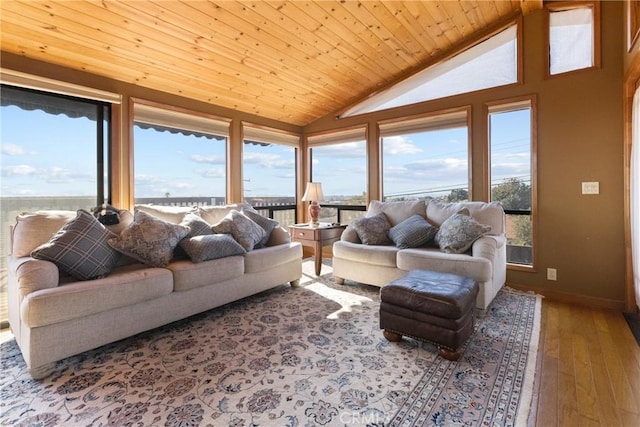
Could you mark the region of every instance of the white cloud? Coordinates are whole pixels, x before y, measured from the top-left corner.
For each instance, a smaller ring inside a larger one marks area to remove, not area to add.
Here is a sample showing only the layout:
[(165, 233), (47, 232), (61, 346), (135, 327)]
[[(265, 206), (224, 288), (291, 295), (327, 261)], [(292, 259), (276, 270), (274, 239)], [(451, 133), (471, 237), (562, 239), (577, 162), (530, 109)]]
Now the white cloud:
[(226, 172), (224, 168), (211, 168), (207, 169), (203, 169), (197, 170), (194, 172), (204, 178), (223, 178), (226, 176)]
[(198, 154), (195, 154), (190, 156), (191, 160), (197, 163), (218, 164), (224, 164), (226, 163), (226, 159), (222, 156), (218, 156), (214, 155), (207, 156)]
[(253, 164), (258, 165), (265, 168), (272, 169), (290, 169), (295, 166), (295, 162), (293, 160), (283, 159), (280, 155), (267, 153), (245, 152), (243, 156), (244, 162), (248, 164)]
[(6, 177), (25, 176), (32, 176), (37, 173), (37, 169), (32, 166), (28, 165), (17, 165), (13, 166), (6, 166), (1, 168), (1, 172), (2, 176)]
[(5, 155), (12, 156), (19, 155), (23, 155), (27, 154), (27, 150), (25, 149), (21, 146), (15, 144), (9, 143), (3, 143), (0, 149), (0, 152)]
[(422, 152), (422, 149), (414, 144), (409, 140), (403, 136), (394, 136), (390, 137), (385, 137), (383, 141), (383, 151), (384, 155), (399, 155), (416, 154)]
[(326, 157), (335, 159), (346, 158), (366, 158), (366, 142), (350, 142), (348, 143), (341, 143), (318, 147), (312, 151), (314, 157)]

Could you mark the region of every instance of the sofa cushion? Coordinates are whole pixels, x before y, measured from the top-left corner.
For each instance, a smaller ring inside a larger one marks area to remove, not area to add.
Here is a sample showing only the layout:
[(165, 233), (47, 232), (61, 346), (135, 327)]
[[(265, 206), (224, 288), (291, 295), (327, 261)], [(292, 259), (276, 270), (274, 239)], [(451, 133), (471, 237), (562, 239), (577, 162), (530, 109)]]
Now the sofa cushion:
[(259, 225), (242, 213), (236, 210), (231, 210), (221, 221), (211, 227), (215, 233), (220, 233), (231, 234), (233, 237), (247, 252), (253, 250), (256, 245), (264, 238), (266, 234), (264, 229)]
[(400, 223), (392, 227), (389, 231), (389, 236), (391, 239), (399, 249), (418, 247), (427, 244), (433, 240), (438, 230), (435, 226), (429, 224), (423, 216), (416, 214), (406, 219)]
[(204, 261), (199, 263), (194, 263), (187, 260), (181, 260), (170, 263), (167, 267), (173, 274), (173, 282), (174, 291), (187, 291), (191, 289), (212, 285), (244, 275), (244, 256), (230, 256), (222, 258)]
[(117, 236), (103, 226), (93, 215), (86, 211), (79, 210), (76, 217), (68, 222), (46, 243), (33, 250), (31, 254), (33, 258), (51, 261), (57, 265), (61, 270), (79, 280), (90, 280), (108, 275), (119, 259), (120, 254), (108, 244), (108, 239)]
[(468, 254), (455, 254), (442, 252), (437, 248), (414, 248), (399, 251), (397, 255), (397, 267), (402, 270), (408, 271), (415, 270), (428, 270), (445, 273), (450, 273), (468, 277), (478, 282), (486, 282), (491, 280), (493, 274), (491, 261), (487, 258), (472, 256)]
[(245, 273), (256, 273), (270, 270), (279, 265), (284, 264), (301, 259), (302, 253), (302, 249), (300, 243), (289, 243), (261, 248), (261, 249), (249, 252), (245, 256)]
[(115, 268), (108, 277), (87, 281), (78, 281), (58, 286), (54, 288), (40, 290), (27, 295), (21, 306), (22, 318), (28, 327), (37, 327), (65, 321), (157, 298), (171, 293), (173, 289), (173, 278), (171, 273), (168, 269), (154, 268), (138, 264)]
[(30, 256), (33, 249), (45, 243), (69, 221), (77, 216), (77, 211), (67, 210), (44, 210), (21, 214), (16, 217), (16, 222), (12, 229), (12, 234), (11, 238), (12, 242), (11, 255), (16, 258)]
[(334, 243), (333, 248), (333, 256), (339, 258), (351, 261), (355, 261), (367, 264), (376, 265), (384, 267), (396, 267), (396, 258), (399, 251), (395, 246), (387, 245), (376, 245), (370, 246), (344, 241), (339, 241)]
[(472, 202), (443, 203), (433, 200), (428, 203), (426, 211), (427, 215), (427, 220), (438, 227), (448, 218), (462, 209), (467, 208), (470, 215), (477, 221), (482, 224), (489, 225), (492, 230), (487, 234), (496, 235), (505, 233), (504, 224), (505, 219), (502, 205), (498, 202), (493, 202), (489, 203), (476, 201)]
[(135, 217), (135, 212), (142, 211), (155, 217), (174, 224), (179, 224), (188, 213), (193, 213), (197, 212), (197, 207), (193, 206), (188, 207), (180, 206), (169, 206), (155, 205), (141, 204), (135, 206), (134, 215)]
[(366, 245), (382, 245), (391, 243), (388, 234), (391, 226), (384, 212), (381, 212), (373, 216), (367, 216), (358, 218), (351, 223), (351, 227), (356, 231), (361, 242)]
[(454, 214), (443, 222), (436, 235), (436, 241), (443, 251), (449, 253), (464, 253), (470, 248), (474, 241), (490, 231), (491, 227), (479, 223), (469, 215), (468, 209), (464, 208)]
[(252, 208), (244, 208), (241, 212), (265, 230), (265, 236), (256, 244), (255, 248), (260, 248), (264, 246), (269, 240), (270, 236), (272, 232), (279, 224), (278, 222), (262, 215), (258, 212)]
[(191, 237), (187, 237), (181, 240), (180, 245), (184, 250), (192, 262), (197, 263), (208, 260), (221, 258), (236, 255), (244, 255), (246, 251), (231, 235), (225, 234), (211, 234), (207, 235), (200, 235)]
[(374, 216), (382, 212), (385, 213), (388, 220), (392, 227), (394, 226), (415, 214), (425, 217), (426, 211), (426, 207), (425, 202), (421, 200), (417, 201), (382, 202), (377, 200), (372, 200), (369, 205), (366, 216)]
[(219, 206), (197, 206), (197, 213), (207, 222), (212, 225), (219, 223), (231, 210), (241, 211), (246, 208), (251, 208), (250, 204), (244, 202)]
[(120, 235), (108, 240), (109, 245), (120, 252), (148, 265), (156, 267), (164, 267), (171, 261), (175, 247), (190, 231), (189, 227), (165, 221), (143, 211), (139, 210), (134, 213), (134, 221), (122, 231)]

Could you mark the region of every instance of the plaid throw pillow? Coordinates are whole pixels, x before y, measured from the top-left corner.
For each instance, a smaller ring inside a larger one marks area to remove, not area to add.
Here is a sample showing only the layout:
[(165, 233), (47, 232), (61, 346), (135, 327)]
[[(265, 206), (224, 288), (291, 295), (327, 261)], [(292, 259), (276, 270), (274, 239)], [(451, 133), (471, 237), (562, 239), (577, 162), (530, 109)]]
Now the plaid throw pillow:
[(108, 240), (116, 235), (105, 228), (93, 215), (86, 211), (79, 210), (76, 217), (68, 222), (47, 242), (38, 247), (30, 253), (33, 258), (46, 260), (54, 262), (61, 270), (79, 280), (87, 280), (99, 278), (108, 275), (119, 259), (120, 254), (108, 245)]

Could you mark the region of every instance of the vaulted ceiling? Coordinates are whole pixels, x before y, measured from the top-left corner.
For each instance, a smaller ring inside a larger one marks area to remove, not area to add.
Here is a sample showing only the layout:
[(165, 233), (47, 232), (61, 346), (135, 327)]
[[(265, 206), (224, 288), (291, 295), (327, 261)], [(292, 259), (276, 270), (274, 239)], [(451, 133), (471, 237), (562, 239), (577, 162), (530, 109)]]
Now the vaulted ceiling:
[(0, 46), (3, 51), (253, 114), (298, 125), (305, 125), (320, 117), (339, 110), (440, 58), (505, 19), (542, 6), (542, 0), (414, 1), (239, 1), (159, 0), (153, 1), (1, 0), (0, 13), (1, 25)]

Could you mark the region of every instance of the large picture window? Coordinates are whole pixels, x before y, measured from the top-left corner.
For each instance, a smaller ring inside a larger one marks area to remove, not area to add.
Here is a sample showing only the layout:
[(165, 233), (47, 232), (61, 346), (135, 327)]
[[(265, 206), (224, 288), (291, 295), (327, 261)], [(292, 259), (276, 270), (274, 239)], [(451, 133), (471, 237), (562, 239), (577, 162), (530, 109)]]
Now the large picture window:
[(337, 132), (313, 135), (308, 138), (310, 150), (310, 177), (312, 182), (320, 182), (323, 188), (324, 200), (320, 202), (321, 206), (320, 221), (329, 223), (338, 222), (346, 224), (363, 215), (367, 201), (367, 162), (366, 131), (364, 127), (351, 128)]
[(533, 266), (534, 231), (533, 226), (535, 178), (532, 157), (535, 144), (533, 129), (533, 99), (527, 99), (520, 101), (491, 105), (488, 110), (490, 153), (491, 189), (490, 200), (501, 202), (506, 213), (507, 262), (516, 265)]
[(227, 147), (229, 122), (222, 119), (140, 103), (135, 103), (134, 108), (134, 192), (136, 204), (151, 203), (165, 205), (187, 206), (192, 205), (221, 205), (227, 202)]
[(379, 123), (382, 148), (382, 173), (383, 197), (385, 201), (420, 199), (437, 199), (448, 202), (469, 200), (469, 132), (467, 124), (467, 109), (452, 112), (407, 118)]
[(247, 123), (243, 123), (243, 186), (244, 200), (262, 213), (277, 220), (282, 225), (288, 225), (296, 222), (296, 165), (297, 149), (300, 139), (299, 135)]
[[(9, 247), (9, 227), (20, 213), (46, 209), (74, 210), (89, 209), (110, 200), (109, 161), (111, 104), (104, 102), (21, 88), (3, 84), (0, 111), (2, 125), (0, 129), (1, 153), (0, 224), (2, 228), (0, 255), (0, 299), (4, 300), (6, 285), (6, 259)], [(4, 324), (7, 318), (6, 303), (0, 301), (0, 324)]]

